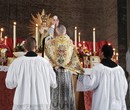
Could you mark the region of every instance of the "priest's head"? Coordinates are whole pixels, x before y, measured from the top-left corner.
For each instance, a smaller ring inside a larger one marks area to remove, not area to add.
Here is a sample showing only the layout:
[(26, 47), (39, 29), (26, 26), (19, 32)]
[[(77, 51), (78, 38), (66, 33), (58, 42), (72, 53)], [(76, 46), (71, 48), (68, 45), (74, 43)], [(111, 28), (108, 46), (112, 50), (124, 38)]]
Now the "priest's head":
[(64, 25), (60, 25), (56, 27), (56, 35), (59, 35), (57, 36), (62, 35), (66, 34), (66, 27)]
[(25, 40), (24, 47), (26, 51), (35, 51), (36, 49), (36, 41), (34, 37), (29, 37)]
[(105, 44), (102, 48), (101, 50), (104, 58), (112, 58), (113, 54), (113, 49), (111, 45), (109, 45)]

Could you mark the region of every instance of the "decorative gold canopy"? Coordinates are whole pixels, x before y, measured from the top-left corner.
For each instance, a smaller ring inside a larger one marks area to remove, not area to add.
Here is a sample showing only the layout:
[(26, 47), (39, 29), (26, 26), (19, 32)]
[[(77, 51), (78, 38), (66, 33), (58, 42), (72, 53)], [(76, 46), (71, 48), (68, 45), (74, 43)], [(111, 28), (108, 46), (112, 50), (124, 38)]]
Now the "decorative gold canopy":
[(35, 29), (37, 23), (38, 25), (39, 30), (40, 29), (43, 22), (46, 22), (46, 26), (49, 27), (51, 26), (52, 17), (51, 19), (50, 15), (52, 14), (47, 14), (49, 15), (45, 14), (45, 12), (43, 8), (41, 15), (38, 11), (38, 15), (37, 13), (36, 16), (35, 16), (31, 14), (32, 18), (32, 20), (30, 20), (30, 24), (28, 28), (29, 28), (29, 34), (31, 35), (35, 35)]

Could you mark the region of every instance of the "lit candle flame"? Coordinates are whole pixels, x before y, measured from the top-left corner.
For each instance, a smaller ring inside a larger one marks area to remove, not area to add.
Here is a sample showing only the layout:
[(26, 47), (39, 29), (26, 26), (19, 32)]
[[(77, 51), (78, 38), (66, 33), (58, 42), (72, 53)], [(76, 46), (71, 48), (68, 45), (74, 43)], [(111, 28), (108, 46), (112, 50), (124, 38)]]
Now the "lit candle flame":
[(1, 31), (4, 31), (3, 27), (2, 29), (1, 27)]
[(15, 25), (16, 25), (16, 22), (12, 23)]
[(111, 44), (112, 43), (108, 43), (109, 47)]

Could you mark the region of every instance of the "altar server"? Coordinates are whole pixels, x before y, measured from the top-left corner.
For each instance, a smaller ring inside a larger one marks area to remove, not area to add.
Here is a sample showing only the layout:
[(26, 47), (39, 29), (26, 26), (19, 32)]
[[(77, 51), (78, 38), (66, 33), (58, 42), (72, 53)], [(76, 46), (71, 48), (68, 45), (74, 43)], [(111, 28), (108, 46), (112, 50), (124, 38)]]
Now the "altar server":
[(5, 78), (6, 87), (10, 89), (16, 88), (14, 97), (13, 106), (13, 110), (50, 110), (50, 86), (54, 88), (58, 87), (57, 86), (56, 80), (56, 76), (50, 63), (45, 59), (39, 56), (35, 53), (36, 46), (36, 42), (34, 38), (33, 37), (29, 37), (25, 42), (24, 46), (27, 52), (25, 56), (20, 57), (15, 60), (14, 61), (10, 66), (7, 73), (6, 80)]
[(106, 45), (104, 45), (102, 49), (102, 51), (103, 59), (102, 59), (100, 64), (97, 65), (91, 69), (87, 70), (87, 68), (85, 72), (86, 75), (79, 76), (78, 81), (78, 85), (83, 85), (84, 88), (81, 88), (81, 86), (77, 88), (79, 92), (81, 89), (85, 91), (93, 90), (92, 106), (92, 110), (127, 110), (125, 100), (125, 98), (127, 91), (128, 86), (124, 71), (121, 67), (111, 60), (113, 53), (113, 51), (112, 46)]

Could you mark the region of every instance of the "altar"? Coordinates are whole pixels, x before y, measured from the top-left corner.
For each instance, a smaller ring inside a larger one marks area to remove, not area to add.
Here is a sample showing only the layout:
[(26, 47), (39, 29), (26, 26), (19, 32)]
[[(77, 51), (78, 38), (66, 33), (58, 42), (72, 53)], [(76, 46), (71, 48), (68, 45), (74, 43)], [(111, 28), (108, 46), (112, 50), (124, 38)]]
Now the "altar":
[[(10, 90), (6, 88), (5, 83), (5, 79), (7, 70), (7, 66), (4, 67), (3, 65), (4, 69), (2, 68), (0, 68), (0, 94), (1, 96), (0, 101), (1, 99), (0, 103), (0, 107), (2, 107), (2, 110), (11, 110), (13, 102), (14, 92), (16, 90)], [(76, 91), (77, 77), (76, 75), (73, 75), (74, 90), (75, 90), (76, 110), (91, 110), (92, 94), (92, 92), (91, 91), (87, 92), (78, 92)], [(12, 45), (12, 39), (9, 38), (7, 41), (8, 46), (7, 44), (6, 46), (9, 50), (8, 52), (7, 50), (8, 59), (10, 58), (8, 57), (14, 58), (13, 54), (11, 53), (13, 52)], [(99, 53), (99, 51), (104, 44), (109, 43), (106, 41), (99, 41), (101, 42), (96, 42), (97, 56)], [(82, 44), (86, 47), (87, 47), (88, 50), (92, 50), (92, 46), (93, 44), (94, 43), (85, 41), (83, 42), (79, 42)], [(22, 39), (18, 39), (17, 42), (17, 43), (21, 43), (22, 41)], [(85, 61), (83, 61), (83, 66), (85, 66)], [(81, 61), (82, 63), (82, 60)]]
[(14, 93), (15, 89), (11, 90), (7, 89), (5, 85), (5, 79), (7, 71), (7, 66), (2, 67), (1, 65), (0, 68), (0, 109), (3, 110), (12, 110), (13, 101)]

